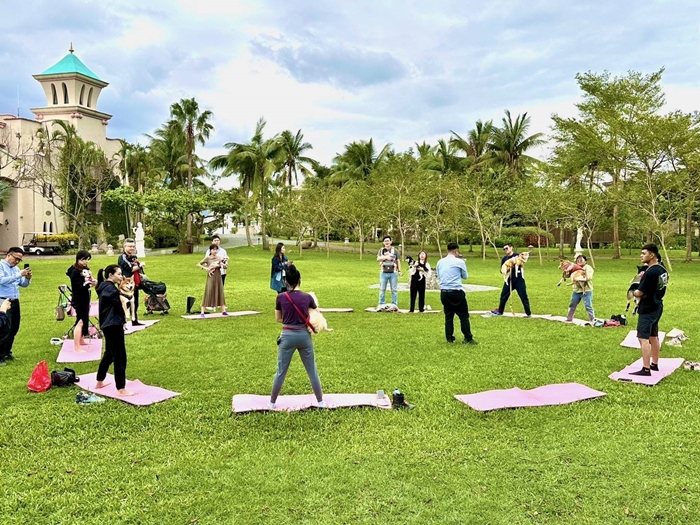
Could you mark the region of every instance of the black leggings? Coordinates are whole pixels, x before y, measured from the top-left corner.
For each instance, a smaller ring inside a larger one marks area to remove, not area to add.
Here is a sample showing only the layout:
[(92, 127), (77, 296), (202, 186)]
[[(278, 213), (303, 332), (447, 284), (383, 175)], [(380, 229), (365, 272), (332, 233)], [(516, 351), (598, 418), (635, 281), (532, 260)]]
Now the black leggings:
[[(73, 305), (76, 315), (76, 320), (74, 325), (74, 329), (79, 321), (83, 321), (82, 332), (83, 337), (89, 337), (89, 328), (90, 324), (89, 320), (90, 302), (88, 299), (87, 304), (83, 304), (79, 302), (75, 302)], [(73, 334), (74, 338), (78, 334)]]
[(426, 278), (424, 277), (420, 279), (414, 278), (416, 276), (412, 276), (410, 283), (410, 311), (414, 311), (415, 308), (416, 296), (418, 296), (419, 309), (420, 313), (424, 311), (425, 302), (426, 284)]
[(125, 344), (125, 339), (123, 325), (105, 327), (103, 331), (105, 342), (105, 352), (99, 365), (96, 380), (103, 381), (111, 364), (114, 363), (114, 375), (117, 390), (125, 388), (127, 359)]

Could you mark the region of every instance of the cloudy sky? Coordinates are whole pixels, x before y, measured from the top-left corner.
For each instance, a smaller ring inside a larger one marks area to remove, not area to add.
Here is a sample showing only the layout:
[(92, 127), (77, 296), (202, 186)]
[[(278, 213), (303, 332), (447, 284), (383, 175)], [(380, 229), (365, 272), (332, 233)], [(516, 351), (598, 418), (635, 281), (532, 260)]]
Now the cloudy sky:
[(311, 156), (327, 164), (351, 141), (373, 139), (380, 147), (389, 142), (401, 151), (418, 142), (448, 138), (451, 130), (465, 134), (477, 119), (500, 121), (504, 109), (532, 115), (532, 132), (549, 132), (551, 113), (573, 116), (579, 92), (574, 76), (578, 72), (607, 70), (619, 76), (631, 69), (648, 73), (665, 66), (664, 83), (669, 109), (700, 110), (700, 3), (696, 0), (582, 0), (574, 3), (563, 0), (384, 0), (114, 0), (106, 3), (89, 0), (3, 1), (3, 30), (0, 36), (0, 113), (16, 113), (18, 104), (21, 116), (34, 118), (29, 108), (45, 106), (44, 93), (31, 75), (40, 73), (64, 57), (72, 41), (77, 56), (99, 77), (110, 83), (100, 97), (98, 109), (113, 115), (107, 135), (138, 142), (168, 119), (170, 103), (194, 96), (203, 108), (213, 110), (215, 131), (201, 156), (206, 157), (223, 152), (223, 143), (248, 141), (260, 116), (267, 120), (267, 135), (299, 128), (314, 147)]

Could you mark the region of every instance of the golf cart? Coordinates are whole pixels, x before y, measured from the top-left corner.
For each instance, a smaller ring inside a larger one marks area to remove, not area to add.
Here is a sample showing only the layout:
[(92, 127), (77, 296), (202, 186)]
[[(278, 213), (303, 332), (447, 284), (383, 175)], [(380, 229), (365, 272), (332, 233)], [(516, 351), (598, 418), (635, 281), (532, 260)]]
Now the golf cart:
[(49, 252), (53, 254), (60, 253), (61, 247), (58, 242), (50, 240), (53, 235), (42, 232), (29, 232), (23, 234), (22, 245), (24, 251), (29, 254), (40, 255)]

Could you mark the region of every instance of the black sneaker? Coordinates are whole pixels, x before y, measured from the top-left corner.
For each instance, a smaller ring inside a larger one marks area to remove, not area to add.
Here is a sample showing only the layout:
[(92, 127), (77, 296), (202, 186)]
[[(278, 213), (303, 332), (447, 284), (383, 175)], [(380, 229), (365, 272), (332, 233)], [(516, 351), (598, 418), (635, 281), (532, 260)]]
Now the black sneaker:
[(462, 341), (462, 344), (466, 345), (470, 345), (475, 346), (479, 344), (473, 339), (470, 339), (468, 340), (466, 339)]
[(650, 366), (650, 370), (653, 371), (659, 371), (658, 363), (651, 363)]
[(12, 354), (10, 354), (4, 358), (7, 361), (14, 361), (15, 359), (14, 355)]
[(451, 337), (447, 339), (447, 343), (451, 343), (450, 344), (455, 342), (455, 338), (453, 337)]
[(651, 372), (650, 369), (642, 368), (642, 369), (636, 372), (633, 372), (628, 375), (641, 376), (651, 376)]
[(5, 366), (7, 364), (5, 360), (6, 359), (0, 359), (0, 366)]

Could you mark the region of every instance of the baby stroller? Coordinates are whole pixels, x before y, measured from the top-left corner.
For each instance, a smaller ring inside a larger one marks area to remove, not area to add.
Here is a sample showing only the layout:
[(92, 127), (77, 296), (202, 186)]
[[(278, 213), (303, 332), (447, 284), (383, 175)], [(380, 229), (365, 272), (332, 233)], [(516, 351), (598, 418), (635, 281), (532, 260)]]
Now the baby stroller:
[[(55, 309), (55, 317), (57, 321), (63, 321), (67, 315), (73, 317), (76, 315), (72, 305), (72, 290), (67, 285), (63, 284), (58, 286), (59, 295), (57, 305)], [(94, 323), (92, 319), (88, 317), (89, 323), (89, 333), (91, 338), (102, 338), (102, 333), (98, 326)], [(76, 318), (75, 322), (72, 325), (63, 335), (60, 339), (67, 339), (72, 336), (72, 333), (79, 320)]]
[(141, 282), (141, 288), (147, 295), (144, 299), (146, 314), (151, 314), (156, 311), (160, 311), (162, 316), (169, 313), (170, 306), (167, 297), (166, 290), (167, 288), (165, 283), (155, 281), (145, 280)]

